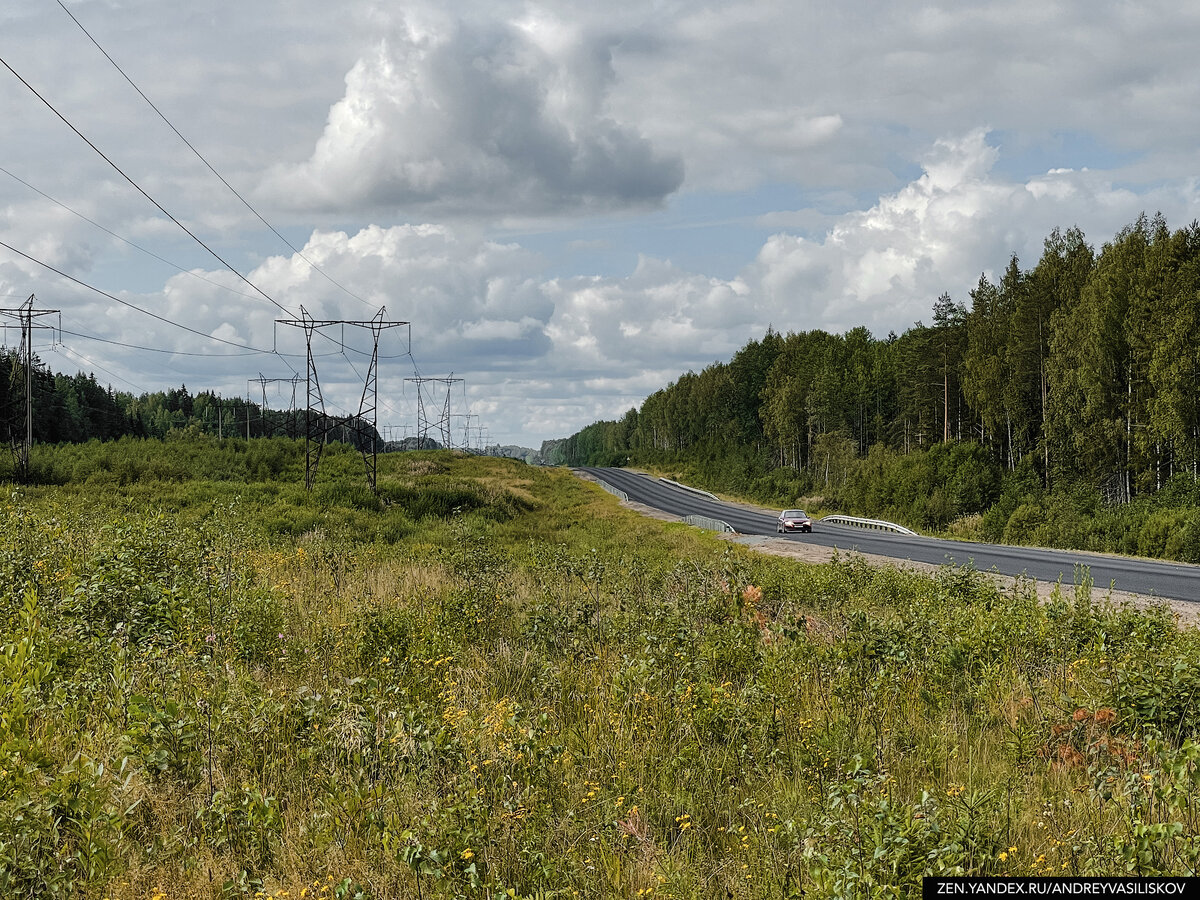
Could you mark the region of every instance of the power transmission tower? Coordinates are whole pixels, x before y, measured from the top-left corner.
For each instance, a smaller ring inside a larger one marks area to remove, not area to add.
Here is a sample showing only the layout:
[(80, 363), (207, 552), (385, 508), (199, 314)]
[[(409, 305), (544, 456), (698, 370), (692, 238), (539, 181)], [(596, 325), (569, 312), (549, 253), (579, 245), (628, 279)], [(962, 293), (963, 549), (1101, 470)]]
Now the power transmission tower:
[[(370, 489), (375, 493), (377, 471), (376, 416), (378, 401), (377, 367), (380, 334), (387, 329), (410, 325), (407, 321), (384, 322), (386, 308), (382, 307), (372, 320), (315, 320), (300, 306), (300, 319), (278, 319), (275, 323), (302, 328), (305, 334), (307, 362), (306, 384), (307, 400), (305, 413), (306, 435), (306, 462), (305, 481), (307, 490), (312, 490), (323, 446), (330, 431), (340, 425), (349, 425), (357, 437), (356, 444), (363, 457)], [(369, 329), (373, 339), (373, 348), (357, 415), (338, 420), (326, 415), (312, 347), (313, 335), (334, 326), (349, 326)], [(365, 447), (370, 443), (370, 453)]]
[(261, 388), (262, 398), (260, 409), (260, 437), (273, 437), (275, 433), (275, 425), (271, 425), (269, 431), (265, 414), (268, 408), (267, 397), (267, 385), (277, 383), (291, 384), (291, 402), (288, 419), (289, 427), (287, 436), (294, 438), (296, 434), (296, 385), (303, 379), (297, 374), (289, 378), (267, 378), (260, 372), (258, 379), (248, 379), (248, 384), (259, 384)]
[[(21, 329), (21, 345), (16, 357), (24, 371), (24, 390), (23, 421), (20, 426), (10, 421), (10, 441), (16, 464), (18, 476), (21, 481), (27, 481), (29, 476), (29, 456), (33, 441), (33, 354), (32, 343), (34, 330), (54, 330), (53, 326), (43, 325), (35, 320), (46, 315), (59, 314), (60, 310), (34, 310), (33, 305), (36, 298), (32, 294), (20, 307), (0, 309), (0, 315), (19, 320)], [(14, 365), (11, 373), (12, 383), (16, 383), (17, 369)], [(61, 332), (61, 315), (59, 330)]]
[(416, 376), (405, 378), (405, 382), (412, 382), (417, 385), (418, 403), (418, 423), (417, 448), (422, 450), (428, 437), (431, 424), (426, 407), (424, 385), (439, 384), (446, 386), (445, 399), (438, 413), (438, 419), (434, 424), (442, 438), (442, 446), (448, 448), (452, 446), (450, 431), (450, 407), (453, 384), (464, 382), (463, 378), (455, 378), (452, 374), (448, 376)]
[(460, 447), (468, 452), (473, 452), (473, 448), (471, 442), (471, 430), (472, 432), (471, 420), (479, 418), (477, 414), (466, 413), (464, 414), (452, 414), (450, 418), (463, 420), (462, 429), (463, 440)]

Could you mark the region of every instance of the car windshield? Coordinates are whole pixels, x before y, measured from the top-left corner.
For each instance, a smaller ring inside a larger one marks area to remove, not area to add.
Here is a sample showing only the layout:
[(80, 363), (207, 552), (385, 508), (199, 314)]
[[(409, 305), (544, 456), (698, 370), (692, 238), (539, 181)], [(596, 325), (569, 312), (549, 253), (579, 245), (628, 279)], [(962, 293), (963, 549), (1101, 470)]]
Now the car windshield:
[(806, 513), (802, 510), (785, 510), (782, 515), (783, 518), (806, 518)]

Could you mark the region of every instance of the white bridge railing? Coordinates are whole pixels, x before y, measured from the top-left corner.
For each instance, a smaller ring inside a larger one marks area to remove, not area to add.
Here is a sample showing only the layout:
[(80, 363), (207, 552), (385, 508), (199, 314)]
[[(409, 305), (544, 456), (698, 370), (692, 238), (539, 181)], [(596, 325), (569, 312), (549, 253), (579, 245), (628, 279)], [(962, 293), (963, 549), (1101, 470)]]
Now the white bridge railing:
[(883, 530), (910, 536), (917, 536), (917, 533), (903, 526), (886, 521), (835, 514), (823, 517), (820, 521), (878, 530)]

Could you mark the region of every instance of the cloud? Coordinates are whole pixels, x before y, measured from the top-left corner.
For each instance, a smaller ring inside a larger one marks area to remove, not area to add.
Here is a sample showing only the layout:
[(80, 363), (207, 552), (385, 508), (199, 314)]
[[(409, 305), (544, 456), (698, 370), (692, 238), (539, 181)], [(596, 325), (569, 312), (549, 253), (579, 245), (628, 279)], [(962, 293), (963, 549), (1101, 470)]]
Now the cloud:
[[(1050, 229), (1078, 225), (1098, 245), (1143, 211), (1162, 210), (1173, 226), (1192, 220), (1200, 195), (1195, 153), (1200, 117), (1179, 114), (1200, 102), (1200, 70), (1193, 64), (1200, 9), (1150, 0), (1149, 5), (1022, 0), (996, 4), (701, 0), (686, 4), (503, 0), (391, 4), (248, 4), (222, 0), (201, 10), (135, 0), (83, 19), (183, 131), (329, 278), (275, 241), (186, 151), (53, 4), (19, 0), (20, 13), (5, 11), (6, 57), (160, 201), (281, 304), (331, 318), (369, 319), (380, 305), (413, 324), (413, 348), (423, 372), (465, 374), (467, 397), (507, 441), (564, 435), (600, 416), (617, 415), (681, 373), (724, 358), (771, 325), (782, 330), (870, 328), (879, 336), (929, 317), (932, 301), (945, 290), (964, 302), (982, 270), (1000, 271), (1013, 251), (1032, 266)], [(241, 395), (248, 376), (303, 371), (303, 335), (274, 331), (281, 312), (190, 243), (16, 83), (0, 94), (1, 117), (22, 125), (4, 166), (96, 221), (195, 271), (177, 276), (6, 178), (0, 179), (0, 238), (196, 331), (268, 348), (278, 336), (281, 356), (219, 358), (233, 351), (83, 292), (8, 254), (0, 254), (0, 292), (63, 308), (66, 327), (107, 338), (209, 356), (146, 355), (84, 344), (75, 348), (146, 390), (181, 381)], [(363, 346), (341, 353), (331, 344), (320, 365), (336, 403), (357, 404)], [(410, 363), (394, 345), (381, 372), (393, 403), (402, 403)]]
[[(963, 302), (983, 270), (1000, 271), (1014, 250), (1031, 267), (1051, 229), (1079, 225), (1097, 244), (1137, 216), (1147, 198), (1113, 183), (1105, 173), (1058, 168), (1020, 181), (996, 172), (1003, 154), (983, 128), (936, 141), (922, 156), (920, 175), (866, 208), (824, 218), (825, 229), (804, 235), (781, 231), (764, 240), (757, 255), (733, 278), (719, 278), (643, 254), (628, 274), (550, 277), (548, 260), (513, 241), (498, 241), (466, 225), (424, 224), (314, 231), (298, 254), (268, 257), (249, 272), (249, 279), (292, 312), (302, 307), (316, 318), (368, 320), (385, 304), (390, 320), (412, 320), (412, 351), (423, 374), (464, 376), (454, 409), (481, 414), (493, 437), (507, 443), (563, 436), (599, 418), (616, 417), (682, 373), (724, 359), (772, 325), (781, 332), (823, 329), (837, 333), (863, 324), (880, 336), (928, 318), (934, 299), (944, 291)], [(191, 385), (222, 377), (225, 391), (241, 394), (248, 376), (286, 377), (304, 368), (304, 336), (273, 323), (285, 315), (226, 271), (201, 272), (173, 276), (160, 294), (128, 298), (196, 330), (256, 346), (276, 347), (281, 356), (219, 361), (173, 358), (159, 367)], [(370, 346), (366, 332), (349, 329), (315, 345), (323, 390), (333, 408), (357, 408)], [(81, 299), (66, 314), (105, 317), (101, 336), (119, 339), (134, 333), (153, 346), (204, 352), (199, 339), (120, 307), (105, 315), (103, 302)], [(383, 421), (412, 421), (415, 389), (403, 381), (411, 372), (405, 334), (386, 335), (379, 372)], [(1196, 184), (1166, 187), (1153, 197), (1171, 218), (1195, 199)]]
[(369, 207), (441, 214), (527, 215), (579, 210), (655, 206), (680, 186), (684, 176), (681, 156), (659, 154), (634, 126), (618, 121), (604, 103), (613, 75), (608, 37), (572, 31), (550, 20), (529, 19), (517, 24), (444, 22), (439, 30), (399, 29), (373, 55), (359, 60), (346, 77), (346, 95), (330, 109), (328, 123), (308, 161), (273, 171), (263, 191), (285, 205), (323, 210)]
[(920, 176), (896, 192), (884, 195), (870, 208), (841, 215), (819, 239), (783, 232), (771, 236), (742, 276), (763, 305), (784, 315), (773, 320), (777, 328), (796, 330), (819, 328), (839, 332), (864, 324), (880, 335), (890, 330), (902, 331), (918, 320), (928, 320), (934, 299), (944, 291), (965, 303), (981, 272), (998, 273), (1014, 252), (1028, 268), (1041, 256), (1042, 242), (1054, 228), (1080, 227), (1093, 242), (1100, 244), (1146, 209), (1165, 211), (1174, 222), (1185, 216), (1196, 185), (1169, 184), (1140, 195), (1112, 181), (1111, 173), (1057, 168), (1021, 181), (1007, 179), (994, 171), (1002, 155), (981, 127), (960, 136), (940, 139), (925, 155)]

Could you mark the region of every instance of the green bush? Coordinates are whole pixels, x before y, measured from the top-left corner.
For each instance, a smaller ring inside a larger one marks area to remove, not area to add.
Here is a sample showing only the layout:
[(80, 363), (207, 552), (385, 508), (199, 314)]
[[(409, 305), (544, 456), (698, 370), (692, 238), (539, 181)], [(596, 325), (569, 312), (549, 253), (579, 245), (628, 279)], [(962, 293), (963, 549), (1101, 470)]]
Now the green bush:
[(1159, 558), (1170, 555), (1177, 559), (1182, 548), (1181, 533), (1194, 518), (1194, 513), (1181, 510), (1168, 509), (1151, 511), (1138, 533), (1137, 544), (1137, 553), (1142, 556)]
[(1034, 543), (1040, 530), (1045, 528), (1047, 514), (1040, 504), (1025, 502), (1016, 507), (1006, 523), (1003, 534), (1003, 542), (1010, 544), (1025, 544)]

